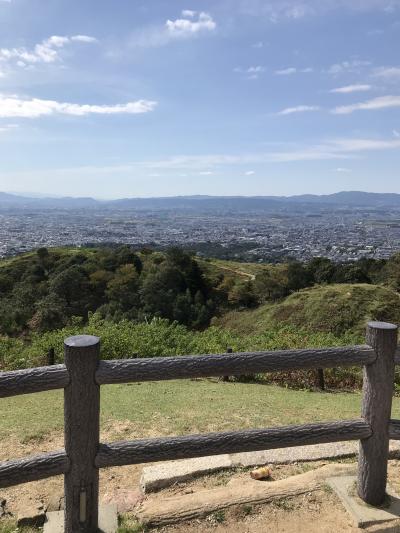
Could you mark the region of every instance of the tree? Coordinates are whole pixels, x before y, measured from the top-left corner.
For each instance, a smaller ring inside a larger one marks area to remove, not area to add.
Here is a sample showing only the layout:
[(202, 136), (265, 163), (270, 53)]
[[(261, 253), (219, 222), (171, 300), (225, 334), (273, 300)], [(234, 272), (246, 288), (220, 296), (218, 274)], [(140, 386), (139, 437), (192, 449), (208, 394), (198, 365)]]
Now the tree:
[(297, 291), (311, 285), (311, 278), (310, 274), (308, 270), (301, 262), (297, 261), (291, 261), (288, 265), (287, 275), (288, 277), (288, 288), (290, 292)]
[(65, 311), (65, 303), (54, 294), (50, 294), (45, 298), (39, 301), (36, 307), (36, 311), (28, 323), (30, 329), (41, 332), (63, 327), (67, 321), (67, 317)]
[(335, 267), (331, 260), (327, 258), (319, 257), (314, 258), (308, 263), (307, 268), (311, 276), (315, 283), (320, 284), (327, 284), (331, 283), (335, 272)]
[(85, 271), (81, 266), (73, 265), (56, 275), (52, 280), (50, 284), (50, 293), (53, 293), (55, 297), (65, 302), (68, 312), (68, 316), (77, 315), (85, 316), (90, 307), (88, 304), (90, 293), (89, 289), (90, 289), (89, 281)]
[(109, 301), (112, 302), (118, 303), (118, 306), (123, 312), (131, 310), (133, 308), (138, 308), (140, 304), (139, 293), (139, 276), (134, 264), (127, 264), (120, 267), (113, 278), (108, 282), (106, 292)]

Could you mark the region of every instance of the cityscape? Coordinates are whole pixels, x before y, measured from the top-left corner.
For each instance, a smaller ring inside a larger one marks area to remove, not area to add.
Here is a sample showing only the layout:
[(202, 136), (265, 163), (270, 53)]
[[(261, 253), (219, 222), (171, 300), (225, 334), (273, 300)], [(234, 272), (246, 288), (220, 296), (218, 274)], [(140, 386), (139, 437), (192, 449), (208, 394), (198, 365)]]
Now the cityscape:
[(287, 206), (283, 204), (276, 208), (247, 210), (243, 208), (220, 211), (216, 209), (148, 208), (137, 209), (100, 206), (84, 209), (1, 207), (0, 212), (0, 257), (6, 257), (41, 247), (96, 245), (118, 243), (128, 244), (138, 248), (145, 247), (165, 248), (177, 245), (192, 249), (198, 253), (207, 256), (213, 255), (214, 245), (225, 251), (227, 257), (251, 261), (282, 261), (290, 258), (306, 261), (314, 257), (326, 257), (338, 262), (354, 261), (363, 257), (375, 258), (387, 258), (400, 249), (400, 208), (316, 206), (304, 204)]

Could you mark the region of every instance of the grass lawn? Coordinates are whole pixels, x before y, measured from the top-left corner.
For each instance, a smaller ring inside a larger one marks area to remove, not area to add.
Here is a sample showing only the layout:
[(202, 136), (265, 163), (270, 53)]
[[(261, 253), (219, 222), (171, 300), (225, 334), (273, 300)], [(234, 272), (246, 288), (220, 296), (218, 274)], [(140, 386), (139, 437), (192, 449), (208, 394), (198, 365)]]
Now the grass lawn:
[[(361, 393), (322, 393), (291, 390), (271, 385), (214, 382), (207, 380), (182, 380), (166, 382), (102, 386), (101, 417), (103, 430), (109, 430), (113, 423), (129, 422), (130, 432), (127, 438), (138, 438), (145, 436), (168, 435), (282, 425), (359, 417)], [(15, 437), (22, 442), (37, 438), (44, 438), (50, 432), (63, 430), (63, 391), (51, 391), (44, 393), (1, 399), (0, 438)], [(394, 398), (393, 417), (400, 418), (400, 398)]]

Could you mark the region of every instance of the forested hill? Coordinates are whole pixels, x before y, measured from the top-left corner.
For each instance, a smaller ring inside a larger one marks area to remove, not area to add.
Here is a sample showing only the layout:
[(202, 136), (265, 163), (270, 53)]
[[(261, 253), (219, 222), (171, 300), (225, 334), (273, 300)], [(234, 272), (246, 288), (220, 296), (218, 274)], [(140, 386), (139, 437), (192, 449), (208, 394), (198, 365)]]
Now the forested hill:
[(203, 329), (209, 326), (213, 318), (221, 316), (229, 311), (251, 309), (266, 304), (276, 304), (301, 289), (321, 285), (352, 283), (381, 284), (399, 292), (400, 286), (400, 254), (387, 261), (363, 260), (349, 264), (335, 264), (326, 259), (318, 258), (307, 264), (295, 262), (277, 265), (237, 263), (202, 259), (176, 248), (164, 253), (147, 250), (135, 251), (127, 246), (113, 248), (98, 248), (76, 249), (66, 248), (42, 249), (0, 262), (0, 335), (18, 335), (57, 329), (69, 324), (78, 317), (85, 324), (90, 312), (96, 312), (103, 318), (115, 322), (126, 319), (136, 322), (145, 322), (157, 317), (175, 321), (192, 329)]

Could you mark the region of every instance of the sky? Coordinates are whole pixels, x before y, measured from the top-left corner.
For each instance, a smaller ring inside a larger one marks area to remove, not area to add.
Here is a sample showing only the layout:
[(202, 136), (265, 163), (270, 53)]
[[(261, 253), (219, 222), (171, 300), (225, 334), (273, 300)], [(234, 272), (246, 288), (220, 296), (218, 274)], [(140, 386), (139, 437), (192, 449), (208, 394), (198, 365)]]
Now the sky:
[(400, 192), (400, 0), (0, 0), (0, 191), (108, 198), (189, 195), (290, 195), (306, 193), (324, 194), (345, 190)]

